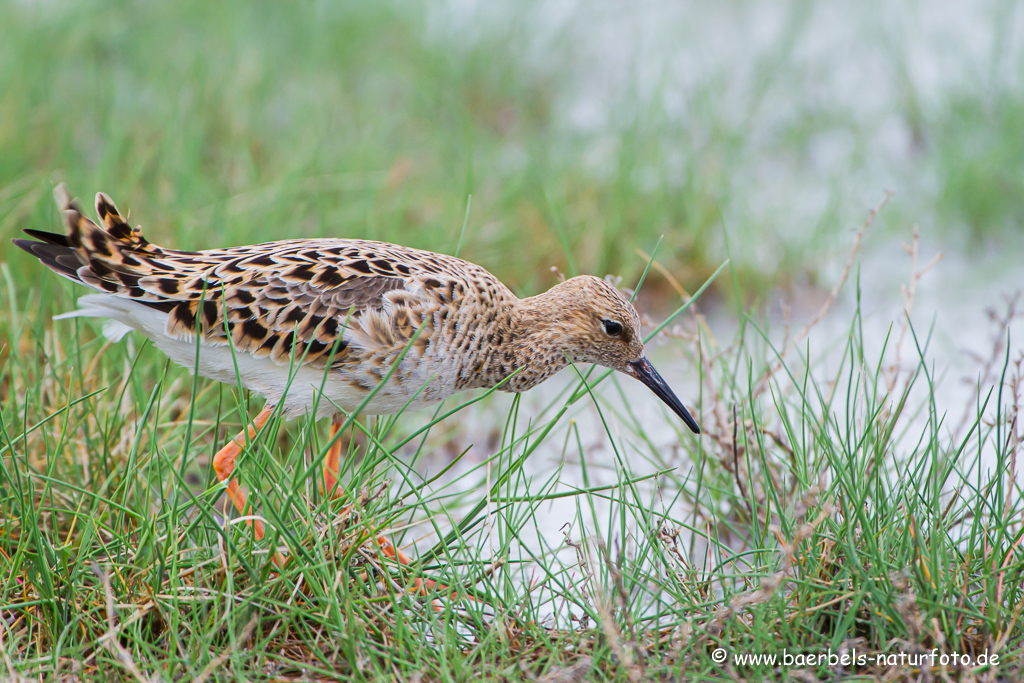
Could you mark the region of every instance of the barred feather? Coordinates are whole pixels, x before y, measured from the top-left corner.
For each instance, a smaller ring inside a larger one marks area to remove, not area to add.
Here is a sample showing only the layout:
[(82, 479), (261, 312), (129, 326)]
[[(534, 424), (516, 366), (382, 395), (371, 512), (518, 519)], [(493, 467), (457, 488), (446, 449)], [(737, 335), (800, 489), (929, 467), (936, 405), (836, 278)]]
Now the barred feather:
[[(140, 227), (131, 227), (108, 196), (99, 192), (95, 203), (99, 224), (91, 221), (61, 183), (53, 192), (67, 229), (64, 235), (25, 230), (35, 240), (15, 239), (15, 243), (58, 274), (99, 292), (80, 298), (79, 309), (58, 317), (104, 317), (114, 321), (104, 328), (110, 338), (120, 338), (129, 328), (143, 333), (175, 361), (217, 381), (241, 383), (294, 415), (314, 407), (320, 416), (357, 409), (366, 395), (391, 375), (364, 410), (377, 415), (434, 403), (466, 388), (500, 386), (505, 391), (523, 391), (539, 383), (572, 361), (600, 363), (634, 375), (643, 352), (639, 318), (629, 301), (608, 282), (587, 275), (573, 278), (538, 296), (520, 300), (487, 270), (461, 259), (381, 242), (346, 239), (296, 239), (193, 252), (169, 249), (147, 242)], [(662, 399), (671, 394), (659, 379), (653, 386)], [(619, 327), (614, 336), (605, 325), (611, 320)], [(668, 401), (678, 413), (686, 410)]]

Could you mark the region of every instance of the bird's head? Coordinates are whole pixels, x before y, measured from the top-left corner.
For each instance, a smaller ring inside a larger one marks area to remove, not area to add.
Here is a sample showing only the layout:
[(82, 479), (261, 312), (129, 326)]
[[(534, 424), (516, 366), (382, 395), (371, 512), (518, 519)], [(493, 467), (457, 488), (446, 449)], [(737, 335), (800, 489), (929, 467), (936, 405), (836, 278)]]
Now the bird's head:
[(694, 433), (700, 433), (697, 423), (646, 358), (639, 315), (629, 300), (619, 290), (606, 280), (584, 274), (562, 282), (541, 296), (544, 305), (538, 307), (539, 322), (571, 361), (578, 363), (594, 363), (620, 371), (643, 382), (682, 419)]

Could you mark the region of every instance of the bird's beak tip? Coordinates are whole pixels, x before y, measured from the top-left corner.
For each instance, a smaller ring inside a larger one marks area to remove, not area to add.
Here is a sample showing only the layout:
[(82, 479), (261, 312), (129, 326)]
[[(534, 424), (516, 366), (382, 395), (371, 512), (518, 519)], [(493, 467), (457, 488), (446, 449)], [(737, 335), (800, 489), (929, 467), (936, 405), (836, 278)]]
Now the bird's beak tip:
[(679, 416), (691, 431), (696, 435), (701, 435), (701, 430), (696, 421), (678, 398), (651, 364), (646, 357), (642, 357), (636, 361), (627, 364), (625, 372), (643, 383), (650, 389)]

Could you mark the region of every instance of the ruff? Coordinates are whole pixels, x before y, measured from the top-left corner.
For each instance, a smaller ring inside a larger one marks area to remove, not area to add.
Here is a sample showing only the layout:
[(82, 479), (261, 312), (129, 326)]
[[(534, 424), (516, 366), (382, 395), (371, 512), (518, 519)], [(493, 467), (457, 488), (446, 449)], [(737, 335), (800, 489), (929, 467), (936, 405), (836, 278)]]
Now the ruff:
[[(520, 299), (484, 268), (458, 258), (379, 242), (332, 238), (288, 240), (195, 252), (167, 249), (150, 243), (124, 220), (108, 196), (100, 192), (95, 199), (101, 226), (86, 217), (61, 183), (53, 193), (64, 216), (65, 235), (26, 229), (37, 241), (19, 239), (14, 242), (58, 274), (97, 291), (79, 299), (79, 309), (57, 317), (105, 317), (104, 335), (116, 340), (131, 330), (139, 331), (176, 362), (208, 378), (242, 386), (266, 398), (267, 406), (248, 429), (251, 438), (277, 407), (286, 418), (309, 413), (332, 417), (332, 432), (347, 413), (363, 405), (363, 414), (388, 414), (434, 404), (464, 389), (497, 387), (517, 393), (533, 387), (572, 362), (608, 366), (641, 380), (698, 434), (698, 424), (645, 358), (639, 318), (630, 301), (605, 280), (590, 276), (574, 277), (537, 296)], [(213, 465), (239, 510), (244, 511), (246, 498), (231, 478), (236, 458), (246, 440), (243, 433), (218, 453)], [(328, 453), (324, 471), (328, 489), (337, 482), (338, 453)]]

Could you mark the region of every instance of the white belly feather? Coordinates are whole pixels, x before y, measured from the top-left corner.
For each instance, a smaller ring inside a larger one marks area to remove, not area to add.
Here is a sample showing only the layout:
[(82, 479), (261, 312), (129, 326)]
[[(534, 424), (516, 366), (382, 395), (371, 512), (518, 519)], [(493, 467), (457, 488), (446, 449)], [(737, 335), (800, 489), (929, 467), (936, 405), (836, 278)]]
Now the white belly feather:
[[(285, 417), (292, 418), (311, 413), (315, 405), (317, 418), (338, 414), (338, 407), (347, 412), (356, 411), (368, 393), (333, 373), (325, 379), (324, 369), (280, 365), (268, 358), (257, 358), (247, 353), (234, 351), (230, 346), (213, 346), (188, 340), (171, 337), (166, 333), (168, 314), (138, 302), (108, 294), (89, 294), (78, 299), (79, 309), (56, 316), (55, 320), (77, 317), (109, 318), (103, 329), (104, 336), (115, 342), (134, 329), (147, 337), (174, 362), (204, 377), (232, 385), (239, 383), (245, 388), (263, 396), (273, 405), (281, 405)], [(408, 397), (416, 390), (408, 391), (390, 382), (379, 390), (363, 410), (365, 414), (393, 414), (405, 409), (416, 410), (432, 404), (453, 393), (453, 389), (446, 391), (436, 384), (448, 384), (436, 376), (429, 383), (430, 391), (421, 391), (411, 403)]]

